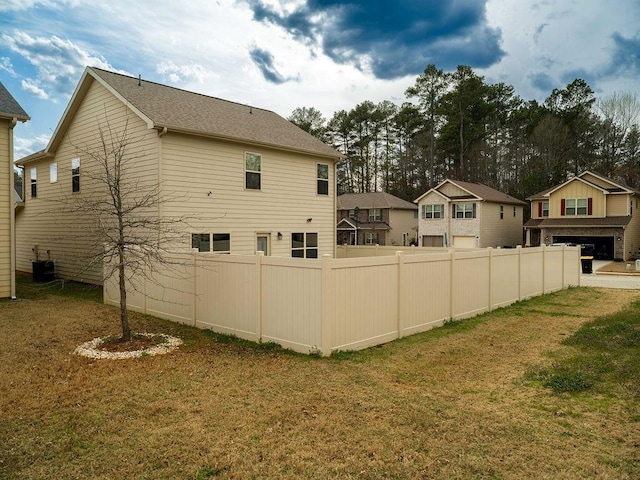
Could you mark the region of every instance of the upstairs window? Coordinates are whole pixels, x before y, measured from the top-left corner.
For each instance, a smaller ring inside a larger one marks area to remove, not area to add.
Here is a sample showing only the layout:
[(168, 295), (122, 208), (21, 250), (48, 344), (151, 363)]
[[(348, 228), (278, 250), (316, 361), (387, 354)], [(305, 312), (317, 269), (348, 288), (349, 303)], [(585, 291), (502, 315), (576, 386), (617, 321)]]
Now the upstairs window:
[(295, 258), (318, 258), (318, 233), (292, 233), (291, 256)]
[(562, 215), (571, 216), (588, 215), (592, 214), (592, 198), (579, 198), (577, 199), (561, 199), (561, 211)]
[(51, 163), (50, 166), (50, 183), (56, 183), (57, 181), (57, 163)]
[(80, 158), (73, 158), (72, 161), (72, 192), (80, 192)]
[(452, 218), (461, 219), (467, 219), (476, 218), (476, 203), (461, 203), (455, 204), (455, 202), (452, 206)]
[(317, 195), (328, 195), (329, 189), (329, 166), (326, 164), (317, 164)]
[(37, 198), (37, 169), (38, 168), (34, 167), (30, 169), (30, 176), (31, 196), (33, 198)]
[(354, 209), (352, 209), (348, 211), (348, 215), (350, 219), (351, 218), (356, 219), (357, 217), (357, 211)]
[(538, 217), (542, 218), (543, 217), (549, 217), (549, 202), (547, 201), (543, 201), (538, 203)]
[(382, 210), (378, 208), (379, 209), (369, 209), (368, 212), (368, 218), (370, 222), (381, 221), (382, 221)]
[(443, 213), (444, 211), (444, 205), (440, 204), (429, 204), (425, 205), (422, 205), (422, 215), (423, 219), (438, 219), (444, 217)]
[(245, 153), (245, 188), (250, 189), (261, 190), (261, 155), (253, 153)]
[(501, 205), (500, 208), (500, 218), (501, 220), (504, 219), (504, 206)]

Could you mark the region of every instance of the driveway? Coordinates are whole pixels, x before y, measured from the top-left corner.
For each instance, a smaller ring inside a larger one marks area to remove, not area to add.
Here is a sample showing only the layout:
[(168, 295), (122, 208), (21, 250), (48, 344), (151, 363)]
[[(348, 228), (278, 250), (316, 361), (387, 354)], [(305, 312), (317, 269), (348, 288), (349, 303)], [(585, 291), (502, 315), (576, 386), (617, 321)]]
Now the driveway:
[(601, 273), (596, 273), (598, 269), (611, 262), (594, 260), (593, 263), (593, 274), (581, 274), (580, 279), (580, 286), (586, 286), (610, 288), (629, 289), (640, 290), (640, 275), (634, 274), (623, 274)]

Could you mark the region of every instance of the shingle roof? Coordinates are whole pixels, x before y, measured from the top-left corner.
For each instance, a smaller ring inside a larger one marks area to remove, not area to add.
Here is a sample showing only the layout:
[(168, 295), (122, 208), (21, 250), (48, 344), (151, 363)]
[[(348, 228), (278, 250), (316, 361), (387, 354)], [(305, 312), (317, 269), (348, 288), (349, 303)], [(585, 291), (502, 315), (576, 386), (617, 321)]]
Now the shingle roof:
[(525, 205), (526, 203), (514, 197), (482, 184), (452, 180), (450, 181), (479, 197), (485, 201), (499, 203), (521, 205)]
[(628, 225), (631, 220), (631, 216), (621, 216), (597, 218), (572, 218), (567, 216), (559, 218), (530, 219), (523, 226), (527, 228), (571, 227), (620, 227)]
[(9, 118), (16, 118), (22, 121), (26, 121), (30, 119), (28, 115), (9, 92), (0, 81), (0, 117)]
[(155, 128), (166, 127), (171, 130), (257, 144), (279, 148), (310, 153), (337, 159), (343, 157), (339, 152), (296, 126), (274, 112), (192, 92), (92, 67), (88, 67), (88, 72), (99, 78), (127, 101), (132, 106), (153, 122)]
[(337, 210), (352, 210), (356, 208), (362, 209), (375, 208), (381, 208), (416, 210), (418, 207), (414, 204), (401, 199), (385, 192), (370, 192), (368, 193), (359, 193), (343, 194), (337, 197)]

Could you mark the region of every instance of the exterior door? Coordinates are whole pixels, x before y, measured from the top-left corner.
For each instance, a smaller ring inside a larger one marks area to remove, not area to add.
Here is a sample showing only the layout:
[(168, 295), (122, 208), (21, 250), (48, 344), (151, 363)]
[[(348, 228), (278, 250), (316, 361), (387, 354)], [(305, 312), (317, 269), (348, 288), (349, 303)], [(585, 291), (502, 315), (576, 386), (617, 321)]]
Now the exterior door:
[(258, 233), (256, 236), (256, 251), (263, 251), (265, 256), (270, 256), (270, 233)]

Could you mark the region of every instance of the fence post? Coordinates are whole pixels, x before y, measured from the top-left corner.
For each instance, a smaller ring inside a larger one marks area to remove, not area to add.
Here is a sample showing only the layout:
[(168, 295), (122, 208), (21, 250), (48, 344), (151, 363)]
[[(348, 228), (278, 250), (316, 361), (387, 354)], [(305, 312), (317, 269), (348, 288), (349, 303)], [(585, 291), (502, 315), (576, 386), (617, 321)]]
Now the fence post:
[(332, 281), (331, 255), (327, 254), (323, 254), (321, 260), (322, 264), (321, 312), (321, 345), (317, 346), (322, 356), (330, 356), (332, 352), (332, 329), (331, 331), (333, 297), (330, 293)]
[(521, 301), (522, 299), (522, 263), (523, 259), (522, 252), (522, 246), (518, 244), (517, 248), (518, 258), (518, 300)]
[(198, 283), (197, 285), (198, 277), (197, 259), (196, 250), (191, 248), (191, 253), (193, 268), (192, 274), (193, 276), (193, 282), (192, 303), (193, 301), (192, 312), (193, 326), (196, 326), (197, 322), (197, 301)]
[(494, 256), (493, 247), (488, 247), (489, 260), (488, 277), (488, 309), (490, 313), (493, 309), (492, 292), (492, 279)]
[(256, 261), (256, 277), (258, 296), (256, 318), (257, 318), (255, 327), (256, 331), (256, 336), (259, 343), (262, 343), (262, 337), (264, 317), (264, 310), (263, 299), (264, 295), (262, 277), (262, 267), (263, 269), (262, 261), (264, 257), (264, 251), (257, 250), (255, 255)]
[(455, 298), (454, 291), (455, 281), (454, 277), (455, 269), (455, 249), (449, 249), (450, 259), (450, 282), (449, 301), (449, 305), (450, 309), (449, 314), (449, 319), (454, 319), (454, 296)]
[(547, 251), (547, 247), (546, 245), (542, 245), (542, 292), (543, 296), (546, 292), (546, 280), (545, 275), (546, 269)]
[(401, 268), (403, 264), (401, 257), (403, 253), (402, 251), (395, 251), (396, 259), (396, 264), (397, 286), (397, 293), (396, 297), (397, 305), (396, 311), (397, 319), (396, 326), (397, 324), (397, 338), (401, 338), (402, 336), (403, 329), (401, 312), (401, 308), (402, 302), (401, 303), (402, 288), (401, 281), (402, 277), (402, 273)]

